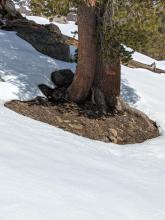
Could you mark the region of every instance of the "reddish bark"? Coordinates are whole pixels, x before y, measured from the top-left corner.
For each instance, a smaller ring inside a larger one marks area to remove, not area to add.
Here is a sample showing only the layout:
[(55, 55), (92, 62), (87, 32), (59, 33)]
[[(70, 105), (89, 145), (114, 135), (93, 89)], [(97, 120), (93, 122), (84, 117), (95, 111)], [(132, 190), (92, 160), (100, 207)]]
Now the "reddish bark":
[(14, 19), (21, 19), (23, 18), (21, 14), (16, 10), (14, 2), (11, 0), (0, 0), (0, 9), (1, 19), (13, 20)]
[(97, 19), (94, 7), (88, 6), (84, 4), (79, 8), (78, 17), (78, 24), (79, 28), (78, 32), (79, 36), (79, 40), (78, 63), (77, 70), (75, 78), (72, 84), (69, 89), (69, 96), (72, 101), (78, 102), (85, 101), (91, 89), (93, 93), (93, 100), (105, 113), (108, 108), (115, 108), (117, 105), (117, 101), (120, 94), (120, 84), (121, 78), (120, 80), (121, 75), (120, 60), (119, 58), (112, 63), (109, 60), (105, 61), (102, 56), (100, 46), (96, 44), (96, 40), (98, 40), (95, 35), (97, 30), (97, 26), (96, 21)]
[(121, 73), (120, 60), (119, 60), (114, 63), (113, 64), (107, 61), (105, 62), (102, 57), (103, 56), (98, 56), (97, 68), (93, 85), (94, 101), (95, 99), (96, 104), (102, 108), (102, 110), (106, 111), (109, 108), (115, 108), (117, 104), (118, 97), (120, 96), (120, 89), (121, 77)]
[(96, 60), (96, 42), (95, 38), (96, 30), (96, 21), (95, 8), (93, 7), (88, 6), (85, 4), (83, 4), (79, 7), (78, 12), (78, 25), (79, 43), (78, 62), (76, 74), (75, 78), (72, 84), (68, 90), (69, 95), (70, 99), (76, 102), (81, 102), (85, 100), (88, 95), (90, 90), (92, 86), (93, 81), (95, 72)]

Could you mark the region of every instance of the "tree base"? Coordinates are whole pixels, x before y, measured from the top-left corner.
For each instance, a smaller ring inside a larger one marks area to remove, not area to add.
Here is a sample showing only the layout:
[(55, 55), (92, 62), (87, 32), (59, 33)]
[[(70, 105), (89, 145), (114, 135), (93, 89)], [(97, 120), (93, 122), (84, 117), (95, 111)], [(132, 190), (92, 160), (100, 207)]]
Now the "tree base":
[(123, 102), (122, 102), (120, 111), (110, 112), (103, 116), (95, 105), (93, 105), (91, 101), (88, 101), (82, 105), (78, 105), (71, 102), (67, 102), (55, 104), (42, 97), (39, 97), (29, 102), (14, 101), (7, 103), (5, 106), (19, 113), (32, 118), (55, 126), (78, 135), (92, 139), (101, 141), (106, 142), (111, 142), (117, 144), (129, 144), (140, 143), (145, 141), (149, 139), (155, 138), (159, 136), (159, 131), (156, 123), (151, 120), (143, 113), (137, 110), (130, 107)]

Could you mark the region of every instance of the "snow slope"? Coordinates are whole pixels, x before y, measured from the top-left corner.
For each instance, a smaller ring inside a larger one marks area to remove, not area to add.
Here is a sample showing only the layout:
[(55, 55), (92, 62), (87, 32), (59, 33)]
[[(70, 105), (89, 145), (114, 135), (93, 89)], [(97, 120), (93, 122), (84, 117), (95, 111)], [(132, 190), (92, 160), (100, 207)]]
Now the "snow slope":
[(45, 83), (51, 85), (50, 79), (50, 75), (55, 69), (62, 68), (70, 68), (74, 71), (75, 67), (74, 64), (70, 64), (60, 61), (54, 60), (37, 52), (34, 48), (24, 41), (17, 37), (14, 32), (10, 32), (0, 31), (0, 42), (1, 40), (0, 47), (0, 74), (1, 78), (15, 86), (16, 86), (16, 90), (19, 89), (16, 97), (22, 100), (30, 99), (38, 95), (41, 95), (39, 90), (37, 87), (38, 84)]
[[(136, 61), (149, 65), (155, 63), (157, 68), (159, 68), (165, 70), (165, 61), (158, 61), (145, 55), (140, 53), (136, 51), (132, 54), (132, 58)], [(61, 24), (56, 22), (52, 22), (56, 25), (61, 29), (62, 34), (72, 37), (76, 37), (74, 38), (78, 39), (78, 35), (74, 36), (74, 32), (79, 30), (78, 29), (77, 25), (75, 25), (75, 22), (72, 22), (70, 21), (66, 24)], [(35, 21), (36, 23), (43, 24), (48, 24), (50, 23), (48, 19), (38, 16), (26, 16), (27, 19)], [(128, 47), (125, 47), (130, 51), (132, 51), (132, 49)]]
[[(77, 25), (75, 25), (75, 22), (69, 21), (67, 22), (69, 23), (63, 24), (56, 22), (50, 22), (53, 23), (59, 27), (62, 33), (63, 34), (67, 36), (73, 37), (74, 36), (74, 32), (77, 31), (78, 27), (77, 29)], [(41, 24), (45, 25), (50, 23), (48, 19), (43, 17), (37, 16), (26, 16), (27, 19), (34, 21), (39, 24)], [(78, 38), (78, 36), (75, 37)]]
[(27, 43), (16, 36), (15, 33), (0, 31), (0, 77), (6, 81), (0, 83), (0, 195), (0, 220), (101, 220), (165, 220), (165, 117), (164, 113), (165, 105), (165, 97), (163, 93), (165, 82), (165, 75), (159, 75), (143, 69), (132, 69), (122, 66), (122, 93), (126, 100), (144, 111), (159, 123), (161, 127), (162, 136), (156, 139), (148, 141), (142, 144), (122, 146), (111, 144), (107, 144), (82, 138), (64, 131), (40, 122), (35, 121), (11, 111), (3, 106), (3, 102), (16, 98), (24, 100), (29, 99), (39, 94), (37, 87), (37, 83), (50, 83), (49, 78), (51, 71), (57, 68), (63, 68), (67, 66), (74, 69), (74, 66), (66, 63), (51, 59), (37, 52)]
[(133, 59), (137, 61), (145, 64), (150, 65), (154, 63), (156, 64), (156, 67), (161, 69), (165, 70), (165, 62), (159, 61), (156, 60), (145, 55), (135, 51), (133, 55), (132, 54)]

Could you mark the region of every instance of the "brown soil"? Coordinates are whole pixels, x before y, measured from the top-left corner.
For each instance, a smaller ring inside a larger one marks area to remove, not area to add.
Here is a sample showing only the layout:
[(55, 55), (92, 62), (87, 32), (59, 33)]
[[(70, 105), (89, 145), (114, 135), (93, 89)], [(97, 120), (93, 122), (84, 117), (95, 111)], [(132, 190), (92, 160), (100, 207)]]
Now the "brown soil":
[(58, 105), (52, 105), (50, 102), (37, 99), (25, 102), (17, 101), (12, 101), (6, 104), (5, 106), (15, 111), (16, 112), (34, 119), (40, 121), (50, 124), (81, 136), (87, 137), (91, 139), (98, 140), (106, 142), (111, 142), (119, 144), (124, 144), (139, 143), (143, 142), (148, 139), (154, 138), (160, 135), (156, 124), (152, 121), (134, 113), (134, 111), (126, 110), (122, 112), (115, 114), (110, 114), (110, 113), (105, 116), (101, 116), (94, 105), (87, 103), (83, 105), (78, 105), (71, 103), (66, 103)]

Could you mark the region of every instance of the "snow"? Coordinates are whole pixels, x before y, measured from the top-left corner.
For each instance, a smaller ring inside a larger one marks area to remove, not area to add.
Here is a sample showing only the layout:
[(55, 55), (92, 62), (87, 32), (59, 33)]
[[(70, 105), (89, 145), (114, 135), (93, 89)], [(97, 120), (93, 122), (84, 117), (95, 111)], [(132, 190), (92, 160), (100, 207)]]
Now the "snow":
[(1, 50), (0, 57), (0, 74), (1, 78), (9, 83), (12, 83), (12, 85), (17, 86), (18, 91), (17, 94), (17, 98), (23, 100), (34, 98), (36, 96), (41, 94), (37, 86), (42, 83), (46, 84), (51, 85), (50, 78), (50, 73), (60, 68), (69, 68), (75, 70), (74, 64), (70, 64), (60, 61), (58, 61), (43, 55), (35, 50), (35, 49), (23, 40), (17, 37), (15, 33), (13, 32), (0, 31), (0, 52)]
[(43, 25), (41, 24), (45, 25), (50, 23), (48, 19), (43, 17), (37, 16), (27, 16), (25, 17), (29, 20), (35, 21), (37, 23)]
[[(30, 99), (40, 94), (36, 86), (40, 83), (46, 83), (51, 84), (49, 80), (50, 74), (54, 69), (68, 67), (74, 69), (74, 64), (70, 64), (55, 60), (41, 54), (31, 47), (29, 44), (17, 37), (15, 33), (11, 32), (0, 31), (0, 77), (6, 82), (0, 82), (0, 195), (0, 219), (3, 220), (55, 220), (93, 220), (110, 220), (165, 220), (165, 121), (165, 117), (164, 113), (165, 105), (164, 87), (165, 83), (165, 75), (161, 74), (156, 74), (144, 69), (131, 69), (122, 65), (122, 82), (123, 94), (128, 102), (142, 110), (159, 123), (162, 135), (158, 138), (146, 142), (141, 144), (121, 146), (94, 141), (71, 134), (62, 130), (20, 115), (4, 107), (3, 102), (15, 99), (19, 99), (23, 100)], [(144, 56), (139, 54), (139, 58), (145, 62)], [(161, 61), (160, 64), (164, 65), (165, 61)]]
[[(62, 24), (55, 22), (53, 23), (55, 24), (59, 27), (62, 33), (63, 34), (70, 37), (74, 37), (74, 32), (78, 30), (77, 25), (75, 25), (75, 22), (70, 21), (69, 20), (67, 24)], [(78, 39), (78, 37), (76, 34), (75, 38)]]
[(29, 6), (29, 2), (30, 4), (29, 0), (13, 0), (13, 1), (15, 5), (15, 7), (18, 11), (22, 9), (26, 9), (28, 11), (26, 12), (31, 12), (31, 10)]
[(158, 124), (161, 125), (161, 129), (165, 130), (165, 121), (163, 120), (164, 116), (165, 103), (164, 100), (165, 99), (164, 95), (165, 75), (165, 74), (156, 74), (147, 70), (141, 69), (131, 69), (127, 67), (123, 66), (122, 65), (122, 69), (123, 77), (129, 78), (129, 83), (131, 87), (136, 88), (136, 92), (140, 98), (141, 99), (137, 100), (136, 106), (140, 109), (146, 113), (152, 118), (157, 121)]
[(145, 55), (135, 51), (132, 56), (132, 58), (136, 61), (149, 65), (152, 65), (154, 62), (156, 65), (156, 67), (161, 69), (165, 70), (165, 62), (159, 61), (156, 60)]
[[(60, 29), (62, 33), (63, 34), (70, 37), (74, 37), (74, 32), (78, 30), (78, 28), (76, 24), (75, 26), (75, 22), (69, 21), (65, 24), (63, 24), (56, 22), (50, 22), (58, 26)], [(26, 16), (27, 19), (34, 21), (39, 24), (41, 24), (45, 25), (50, 23), (48, 19), (46, 18), (45, 18), (38, 16)], [(76, 37), (77, 38), (78, 38), (77, 34)]]
[[(163, 70), (165, 70), (165, 61), (158, 61), (152, 58), (140, 53), (136, 51), (132, 54), (132, 56), (133, 60), (149, 65), (153, 65), (151, 64), (155, 63), (157, 68), (159, 68)], [(79, 30), (77, 25), (75, 25), (75, 22), (70, 21), (69, 20), (67, 24), (61, 24), (57, 22), (51, 22), (53, 23), (59, 27), (62, 33), (63, 34), (70, 37), (76, 37), (74, 38), (78, 39), (78, 35), (74, 36), (74, 32)], [(26, 16), (27, 19), (32, 20), (39, 24), (43, 24), (43, 25), (51, 23), (47, 20), (49, 19), (38, 16)], [(124, 47), (129, 51), (132, 51), (132, 49), (128, 47)]]

